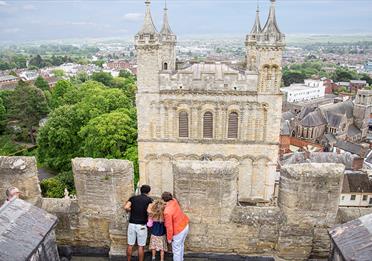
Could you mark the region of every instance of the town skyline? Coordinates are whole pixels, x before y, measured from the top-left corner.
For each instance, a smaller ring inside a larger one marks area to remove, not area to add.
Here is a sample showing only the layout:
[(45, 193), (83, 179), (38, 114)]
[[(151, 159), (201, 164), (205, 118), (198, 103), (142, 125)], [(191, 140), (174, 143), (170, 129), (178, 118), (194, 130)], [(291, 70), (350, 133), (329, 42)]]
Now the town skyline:
[[(98, 38), (129, 38), (136, 34), (141, 27), (143, 21), (144, 7), (144, 1), (57, 1), (9, 1), (0, 1), (0, 42), (18, 42), (48, 40)], [(298, 1), (282, 0), (276, 2), (278, 22), (282, 30), (287, 34), (372, 34), (372, 30), (368, 25), (372, 23), (372, 18), (369, 13), (372, 8), (372, 3), (360, 0), (351, 2), (347, 1)], [(245, 35), (250, 31), (256, 12), (257, 0), (247, 1), (184, 1), (168, 1), (169, 15), (170, 24), (174, 32), (183, 38), (203, 36), (220, 37), (228, 35), (233, 36)], [(156, 26), (160, 31), (164, 2), (159, 0), (151, 3), (153, 19)], [(259, 1), (261, 24), (265, 23), (267, 18), (269, 1)], [(347, 9), (347, 16), (344, 15)]]

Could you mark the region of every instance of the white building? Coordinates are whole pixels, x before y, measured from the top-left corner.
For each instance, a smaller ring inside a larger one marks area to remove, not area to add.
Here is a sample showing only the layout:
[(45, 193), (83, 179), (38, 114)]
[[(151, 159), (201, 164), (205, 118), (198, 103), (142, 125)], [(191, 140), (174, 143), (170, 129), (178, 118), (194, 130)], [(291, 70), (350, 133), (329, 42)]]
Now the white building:
[(322, 80), (314, 80), (308, 79), (307, 81), (306, 79), (304, 84), (293, 84), (289, 87), (281, 88), (281, 91), (285, 94), (286, 98), (286, 101), (291, 103), (295, 102), (306, 101), (315, 99), (322, 98), (325, 96), (325, 87)]
[(26, 81), (28, 81), (35, 80), (39, 75), (40, 74), (36, 71), (24, 71), (19, 74), (20, 78), (21, 78)]
[(344, 176), (343, 186), (340, 199), (340, 206), (367, 207), (372, 207), (372, 182), (369, 178), (367, 174), (362, 172), (346, 172)]

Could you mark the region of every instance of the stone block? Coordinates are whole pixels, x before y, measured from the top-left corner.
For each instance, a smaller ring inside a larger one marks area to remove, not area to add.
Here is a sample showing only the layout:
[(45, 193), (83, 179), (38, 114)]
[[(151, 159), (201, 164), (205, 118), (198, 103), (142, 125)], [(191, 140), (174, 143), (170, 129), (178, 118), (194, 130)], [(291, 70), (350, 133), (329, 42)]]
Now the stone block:
[(22, 193), (21, 198), (33, 204), (40, 204), (41, 196), (41, 190), (39, 184), (37, 166), (35, 157), (10, 157), (0, 156), (0, 202), (2, 202), (6, 199), (5, 195), (6, 189), (13, 186), (19, 188)]
[(343, 173), (345, 168), (343, 164), (323, 163), (305, 163), (301, 164), (294, 164), (282, 166), (281, 173), (279, 195), (278, 203), (286, 217), (287, 223), (295, 225), (307, 223), (316, 226), (331, 225), (335, 224), (343, 178)]

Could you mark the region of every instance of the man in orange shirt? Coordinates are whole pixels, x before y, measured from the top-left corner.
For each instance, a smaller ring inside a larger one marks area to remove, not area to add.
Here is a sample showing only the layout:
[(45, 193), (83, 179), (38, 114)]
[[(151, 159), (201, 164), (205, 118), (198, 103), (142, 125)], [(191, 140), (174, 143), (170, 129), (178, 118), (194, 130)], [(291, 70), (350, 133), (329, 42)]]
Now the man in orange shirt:
[(164, 220), (167, 233), (167, 237), (168, 243), (172, 243), (173, 261), (183, 261), (184, 251), (184, 246), (185, 240), (189, 231), (189, 218), (184, 214), (179, 205), (178, 201), (174, 198), (170, 192), (164, 192), (162, 195), (162, 199), (166, 202), (166, 206), (164, 210)]

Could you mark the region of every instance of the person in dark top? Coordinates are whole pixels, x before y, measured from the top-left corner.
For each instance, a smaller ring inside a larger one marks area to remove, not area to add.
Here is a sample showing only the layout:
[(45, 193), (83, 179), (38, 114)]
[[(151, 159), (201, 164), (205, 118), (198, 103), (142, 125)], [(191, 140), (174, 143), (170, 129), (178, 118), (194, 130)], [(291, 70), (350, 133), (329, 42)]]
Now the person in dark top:
[(144, 261), (144, 248), (146, 244), (147, 236), (147, 228), (146, 224), (148, 219), (147, 207), (154, 201), (147, 195), (151, 192), (151, 187), (147, 185), (144, 185), (140, 187), (141, 195), (134, 196), (130, 198), (127, 202), (124, 207), (126, 211), (130, 212), (130, 216), (128, 228), (128, 239), (127, 256), (127, 260), (130, 261), (132, 255), (133, 247), (137, 239), (138, 249), (138, 253), (139, 261)]

